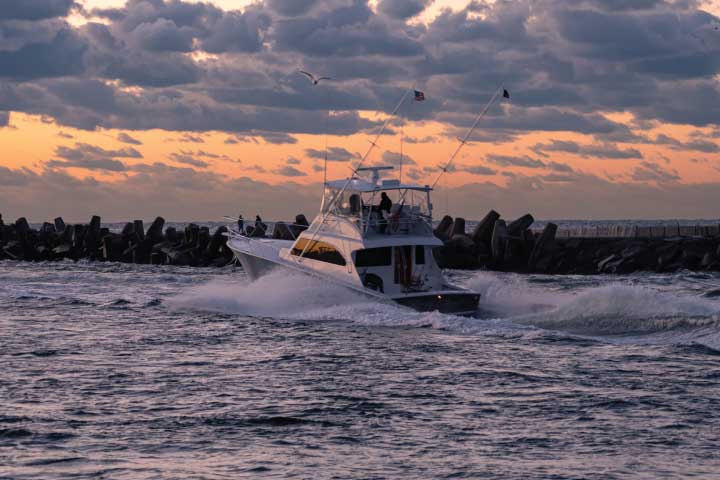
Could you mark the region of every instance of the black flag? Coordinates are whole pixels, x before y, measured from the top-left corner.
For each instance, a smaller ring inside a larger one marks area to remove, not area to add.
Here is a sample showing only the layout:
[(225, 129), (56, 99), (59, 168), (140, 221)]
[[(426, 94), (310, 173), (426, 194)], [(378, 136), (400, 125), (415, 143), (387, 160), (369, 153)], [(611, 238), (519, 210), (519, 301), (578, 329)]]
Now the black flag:
[(510, 92), (509, 94), (508, 90), (504, 89), (503, 92), (503, 98), (510, 99)]

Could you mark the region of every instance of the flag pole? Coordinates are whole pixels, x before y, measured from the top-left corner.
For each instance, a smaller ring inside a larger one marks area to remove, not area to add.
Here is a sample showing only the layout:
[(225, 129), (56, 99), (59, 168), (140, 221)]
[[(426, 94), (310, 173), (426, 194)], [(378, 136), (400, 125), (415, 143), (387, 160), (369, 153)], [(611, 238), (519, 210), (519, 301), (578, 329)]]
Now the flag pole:
[(451, 156), (449, 160), (443, 168), (431, 187), (433, 189), (451, 166), (457, 156), (467, 142), (481, 120), (487, 113), (491, 107), (497, 100), (502, 92), (504, 98), (509, 98), (508, 92), (501, 85), (495, 92), (480, 114), (475, 119), (470, 128), (461, 140), (459, 139), (460, 143), (459, 144)]

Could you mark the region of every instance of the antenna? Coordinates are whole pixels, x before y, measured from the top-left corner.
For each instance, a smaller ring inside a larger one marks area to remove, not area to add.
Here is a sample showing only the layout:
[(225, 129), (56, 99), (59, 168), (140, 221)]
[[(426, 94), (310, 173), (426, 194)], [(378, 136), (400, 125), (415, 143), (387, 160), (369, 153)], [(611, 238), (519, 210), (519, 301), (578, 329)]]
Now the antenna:
[(400, 127), (400, 152), (399, 173), (399, 181), (402, 185), (402, 179), (403, 157), (403, 143), (404, 127), (402, 124)]
[(501, 85), (495, 92), (480, 114), (477, 116), (472, 125), (463, 138), (459, 139), (459, 144), (442, 170), (432, 185), (433, 189), (439, 181), (441, 179), (451, 166), (456, 157), (464, 146), (482, 118), (486, 115), (489, 110), (499, 97), (501, 93), (506, 97), (506, 91)]

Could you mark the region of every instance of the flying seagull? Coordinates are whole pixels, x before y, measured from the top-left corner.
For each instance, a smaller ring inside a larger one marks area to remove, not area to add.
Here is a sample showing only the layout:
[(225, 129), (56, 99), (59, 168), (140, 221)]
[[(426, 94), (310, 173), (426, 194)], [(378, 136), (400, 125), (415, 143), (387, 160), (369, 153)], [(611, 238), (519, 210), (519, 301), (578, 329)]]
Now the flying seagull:
[(331, 80), (331, 78), (329, 77), (320, 77), (316, 79), (314, 75), (308, 72), (300, 70), (300, 74), (301, 73), (307, 76), (313, 83), (313, 85), (317, 85), (320, 81), (325, 80)]

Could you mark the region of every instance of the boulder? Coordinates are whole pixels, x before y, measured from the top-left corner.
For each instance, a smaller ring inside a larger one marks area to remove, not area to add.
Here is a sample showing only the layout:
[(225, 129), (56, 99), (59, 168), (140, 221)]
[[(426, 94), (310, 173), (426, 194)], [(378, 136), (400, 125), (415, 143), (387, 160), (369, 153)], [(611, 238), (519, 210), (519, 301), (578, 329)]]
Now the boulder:
[(494, 225), (491, 240), (491, 249), (493, 260), (496, 262), (503, 262), (505, 250), (507, 239), (507, 228), (504, 220), (497, 220)]
[(142, 220), (134, 220), (133, 225), (134, 223), (134, 231), (140, 241), (144, 240), (145, 238), (144, 224)]
[(66, 225), (62, 217), (58, 217), (54, 219), (54, 223), (55, 229), (57, 232), (62, 233), (66, 229)]
[(453, 218), (447, 215), (445, 215), (441, 220), (436, 228), (435, 227), (434, 234), (435, 236), (443, 240), (449, 239), (450, 230), (453, 225)]
[(274, 227), (272, 239), (289, 240), (294, 240), (296, 237), (287, 225), (283, 222), (277, 222)]
[(520, 236), (524, 230), (529, 229), (534, 222), (534, 218), (531, 214), (527, 214), (508, 224), (507, 227), (508, 234), (512, 236)]
[(152, 244), (161, 242), (163, 239), (163, 229), (165, 222), (163, 218), (158, 216), (152, 223), (148, 229), (146, 233), (146, 237), (150, 239)]
[(478, 224), (473, 231), (471, 237), (475, 243), (483, 243), (490, 245), (493, 229), (494, 231), (495, 222), (500, 218), (500, 214), (493, 210), (491, 210)]
[(535, 243), (533, 250), (528, 261), (528, 266), (531, 271), (536, 268), (538, 260), (547, 253), (555, 249), (555, 238), (557, 231), (557, 225), (553, 223), (548, 223), (543, 230), (540, 236)]
[(464, 218), (458, 217), (454, 220), (451, 228), (449, 237), (452, 238), (456, 236), (461, 236), (459, 235), (465, 236), (466, 223)]

